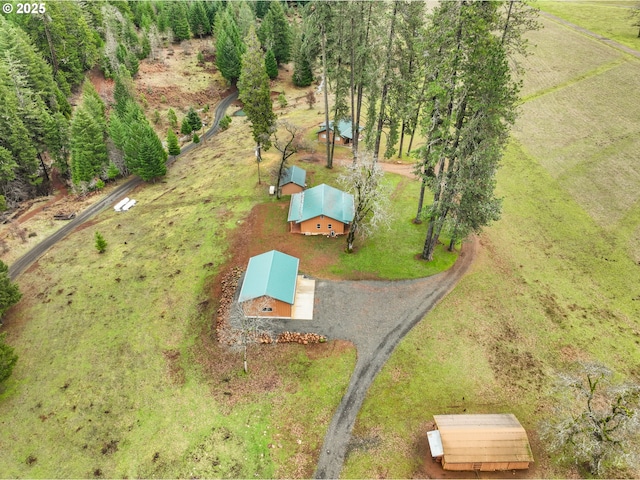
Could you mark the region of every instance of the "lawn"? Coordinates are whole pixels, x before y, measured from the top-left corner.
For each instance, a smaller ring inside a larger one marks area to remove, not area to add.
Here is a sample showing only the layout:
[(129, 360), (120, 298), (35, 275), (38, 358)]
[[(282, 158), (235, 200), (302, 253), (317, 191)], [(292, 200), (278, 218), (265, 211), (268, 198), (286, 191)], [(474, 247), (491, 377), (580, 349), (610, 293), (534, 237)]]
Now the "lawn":
[[(614, 65), (606, 55), (595, 63), (590, 51), (593, 40), (562, 30), (569, 43), (585, 43), (571, 59), (553, 43), (561, 27), (550, 25), (536, 36), (539, 45), (530, 59), (530, 93), (547, 88), (543, 95), (533, 95), (524, 105), (498, 176), (498, 194), (504, 198), (503, 217), (480, 236), (480, 253), (468, 275), (400, 344), (369, 391), (354, 430), (354, 441), (341, 476), (347, 478), (396, 477), (426, 477), (429, 452), (424, 436), (434, 414), (514, 412), (529, 433), (535, 459), (532, 469), (513, 478), (576, 477), (582, 475), (571, 464), (561, 464), (550, 458), (537, 432), (540, 422), (553, 414), (550, 388), (556, 376), (578, 360), (600, 361), (619, 373), (619, 378), (637, 382), (640, 338), (640, 266), (640, 210), (636, 197), (638, 190), (635, 160), (638, 115), (634, 84), (639, 63), (628, 59)], [(561, 65), (564, 57), (575, 77), (547, 71), (548, 66)], [(593, 76), (583, 74), (607, 65)], [(629, 472), (635, 478), (640, 472)]]

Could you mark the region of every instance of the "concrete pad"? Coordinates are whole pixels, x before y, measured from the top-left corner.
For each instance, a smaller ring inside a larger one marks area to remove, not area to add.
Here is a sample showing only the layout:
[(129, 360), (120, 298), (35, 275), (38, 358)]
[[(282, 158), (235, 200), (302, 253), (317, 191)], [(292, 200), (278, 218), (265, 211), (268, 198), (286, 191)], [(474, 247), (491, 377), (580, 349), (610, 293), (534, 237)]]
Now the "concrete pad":
[(292, 307), (292, 319), (299, 320), (313, 320), (313, 314), (315, 291), (315, 280), (307, 278), (301, 275), (297, 275), (296, 289), (294, 303)]

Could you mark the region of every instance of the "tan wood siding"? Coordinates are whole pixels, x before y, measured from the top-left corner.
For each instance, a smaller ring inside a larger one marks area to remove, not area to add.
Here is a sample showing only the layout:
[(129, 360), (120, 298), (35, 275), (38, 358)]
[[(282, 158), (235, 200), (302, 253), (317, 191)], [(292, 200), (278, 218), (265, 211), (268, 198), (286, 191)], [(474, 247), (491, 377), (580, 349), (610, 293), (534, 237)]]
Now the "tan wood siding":
[[(266, 296), (263, 296), (258, 298), (245, 302), (245, 313), (247, 316), (268, 317), (275, 317), (290, 318), (291, 316), (292, 306), (285, 302)], [(272, 311), (264, 311), (265, 308), (270, 308)]]
[[(329, 235), (333, 230), (337, 236), (345, 233), (345, 225), (341, 222), (325, 216), (319, 216), (299, 223), (301, 234), (309, 234), (313, 235), (318, 234)], [(319, 224), (321, 228), (317, 228)]]
[(284, 195), (290, 195), (296, 193), (302, 192), (304, 189), (303, 187), (294, 183), (287, 183), (281, 187), (281, 194)]
[[(349, 139), (346, 139), (338, 135), (335, 141), (335, 144), (339, 145), (344, 144), (349, 144)], [(326, 132), (320, 132), (318, 135), (318, 141), (322, 143), (326, 143)], [(333, 136), (333, 132), (329, 132), (329, 141), (331, 144)]]

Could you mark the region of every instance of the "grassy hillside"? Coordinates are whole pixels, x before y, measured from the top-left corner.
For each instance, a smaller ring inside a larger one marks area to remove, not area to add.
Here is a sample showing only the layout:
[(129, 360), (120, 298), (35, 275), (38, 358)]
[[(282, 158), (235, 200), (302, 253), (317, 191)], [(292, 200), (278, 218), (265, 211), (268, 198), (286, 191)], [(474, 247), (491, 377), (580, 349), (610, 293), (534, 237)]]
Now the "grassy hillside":
[[(256, 202), (267, 198), (265, 186), (256, 187), (255, 166), (247, 127), (239, 124), (177, 162), (163, 181), (142, 187), (129, 195), (139, 201), (135, 208), (125, 214), (107, 210), (50, 251), (18, 280), (25, 297), (6, 320), (9, 342), (21, 357), (0, 399), (0, 416), (2, 420), (0, 471), (7, 477), (242, 477), (309, 476), (315, 466), (315, 456), (324, 435), (324, 428), (347, 383), (356, 358), (353, 347), (334, 342), (314, 347), (292, 346), (254, 348), (249, 351), (250, 375), (242, 375), (241, 355), (220, 347), (212, 336), (216, 303), (214, 279), (228, 260), (228, 235)], [(109, 245), (101, 256), (94, 247), (94, 232), (101, 232)]]
[[(640, 205), (638, 198), (640, 176), (636, 161), (640, 128), (638, 124), (637, 79), (640, 74), (640, 61), (545, 20), (543, 30), (532, 35), (538, 46), (526, 61), (525, 100), (499, 175), (498, 192), (505, 199), (502, 219), (480, 236), (481, 251), (471, 271), (453, 292), (417, 326), (398, 348), (371, 389), (356, 424), (354, 442), (342, 476), (349, 478), (382, 476), (419, 477), (434, 473), (424, 435), (434, 414), (514, 412), (529, 432), (536, 462), (525, 475), (532, 478), (578, 476), (571, 466), (551, 462), (537, 433), (539, 422), (553, 414), (549, 392), (554, 376), (577, 360), (596, 360), (619, 372), (620, 378), (638, 381), (640, 319)], [(558, 48), (558, 37), (573, 48)]]

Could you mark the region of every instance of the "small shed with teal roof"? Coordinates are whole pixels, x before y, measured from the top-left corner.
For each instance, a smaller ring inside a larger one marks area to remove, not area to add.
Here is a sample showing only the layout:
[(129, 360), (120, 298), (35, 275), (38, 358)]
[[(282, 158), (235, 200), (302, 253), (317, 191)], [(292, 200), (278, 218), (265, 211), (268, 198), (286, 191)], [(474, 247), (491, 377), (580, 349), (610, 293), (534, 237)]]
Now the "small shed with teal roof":
[(249, 316), (271, 316), (287, 318), (292, 317), (292, 306), (295, 300), (296, 290), (296, 283), (298, 275), (299, 259), (275, 250), (273, 250), (250, 258), (238, 298), (238, 302), (244, 305), (245, 314)]
[(306, 170), (296, 166), (292, 166), (285, 170), (279, 184), (282, 195), (289, 195), (303, 191), (306, 185)]
[[(338, 135), (336, 137), (335, 144), (346, 145), (352, 144), (354, 136), (353, 126), (351, 120), (339, 120), (337, 124)], [(318, 132), (318, 142), (327, 143), (327, 137), (329, 142), (332, 142), (334, 130), (334, 121), (329, 121), (329, 133), (327, 136), (327, 130), (325, 121), (322, 123)], [(363, 129), (364, 128), (360, 126), (358, 129), (358, 136)]]
[(325, 184), (322, 184), (291, 196), (288, 220), (290, 227), (290, 232), (311, 235), (321, 234), (334, 236), (347, 233), (354, 216), (354, 200), (353, 195)]

